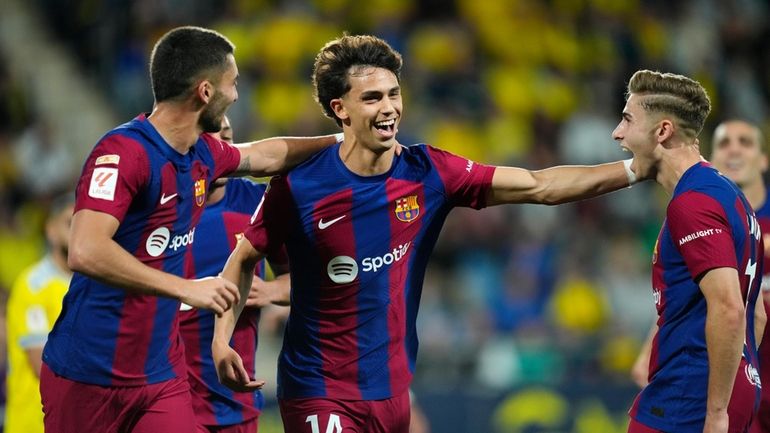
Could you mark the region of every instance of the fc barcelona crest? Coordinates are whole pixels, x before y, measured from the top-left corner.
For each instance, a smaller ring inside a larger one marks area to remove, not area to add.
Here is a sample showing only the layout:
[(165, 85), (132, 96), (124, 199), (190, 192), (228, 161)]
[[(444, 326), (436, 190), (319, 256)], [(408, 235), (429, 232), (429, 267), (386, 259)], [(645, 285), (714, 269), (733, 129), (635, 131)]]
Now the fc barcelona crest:
[(419, 215), (420, 208), (415, 194), (411, 196), (403, 197), (396, 200), (395, 213), (399, 221), (406, 222), (410, 222), (416, 219)]
[(206, 196), (206, 192), (205, 179), (200, 179), (195, 182), (194, 188), (194, 192), (196, 204), (200, 207), (205, 203)]

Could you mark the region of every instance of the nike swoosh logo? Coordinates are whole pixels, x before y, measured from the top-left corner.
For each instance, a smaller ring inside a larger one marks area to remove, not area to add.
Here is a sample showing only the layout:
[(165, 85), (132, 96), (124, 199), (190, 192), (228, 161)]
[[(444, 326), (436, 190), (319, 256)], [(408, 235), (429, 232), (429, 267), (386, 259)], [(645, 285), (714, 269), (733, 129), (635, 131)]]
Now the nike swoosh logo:
[(345, 217), (347, 215), (342, 215), (342, 216), (326, 222), (323, 221), (323, 218), (320, 219), (318, 223), (318, 228), (322, 230), (326, 229), (327, 228), (333, 224), (339, 221)]
[(175, 193), (169, 196), (165, 196), (165, 193), (163, 193), (160, 199), (160, 204), (163, 205), (174, 198), (179, 194)]

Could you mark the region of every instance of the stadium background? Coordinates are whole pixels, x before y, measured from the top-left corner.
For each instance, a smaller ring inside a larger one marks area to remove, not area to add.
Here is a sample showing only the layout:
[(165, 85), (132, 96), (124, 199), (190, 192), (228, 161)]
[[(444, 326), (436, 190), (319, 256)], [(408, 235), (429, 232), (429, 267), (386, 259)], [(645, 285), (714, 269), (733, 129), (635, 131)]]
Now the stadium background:
[[(229, 111), (238, 142), (282, 134), (301, 135), (337, 132), (313, 101), (309, 77), (314, 56), (323, 43), (344, 31), (382, 36), (404, 55), (403, 82), (405, 106), (400, 138), (402, 143), (427, 142), (482, 162), (537, 168), (564, 163), (597, 163), (626, 157), (609, 136), (620, 116), (626, 79), (640, 67), (683, 73), (703, 82), (715, 107), (700, 138), (707, 156), (713, 126), (728, 117), (741, 117), (770, 127), (770, 4), (761, 0), (549, 0), (368, 0), (192, 0), (3, 0), (0, 9), (0, 292), (4, 297), (17, 273), (43, 253), (42, 220), (50, 197), (73, 186), (85, 155), (104, 131), (151, 108), (152, 98), (146, 67), (152, 45), (168, 28), (188, 23), (220, 30), (237, 45), (236, 56), (240, 71), (239, 100)], [(654, 313), (649, 286), (650, 254), (668, 197), (650, 182), (595, 200), (557, 207), (523, 205), (454, 213), (447, 221), (427, 275), (418, 323), (421, 345), (414, 389), (436, 433), (509, 432), (625, 432), (627, 410), (636, 391), (627, 374)], [(266, 321), (258, 359), (263, 375), (272, 378), (281, 324)], [(272, 390), (267, 389), (268, 407), (259, 429), (263, 433), (281, 432)]]

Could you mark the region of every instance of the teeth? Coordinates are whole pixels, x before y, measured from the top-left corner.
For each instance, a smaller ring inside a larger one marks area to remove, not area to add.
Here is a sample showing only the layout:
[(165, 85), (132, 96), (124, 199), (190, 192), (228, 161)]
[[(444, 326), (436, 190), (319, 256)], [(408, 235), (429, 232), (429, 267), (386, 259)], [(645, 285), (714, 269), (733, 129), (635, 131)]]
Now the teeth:
[(379, 127), (386, 127), (391, 126), (395, 124), (395, 119), (392, 119), (384, 121), (376, 122), (375, 125)]

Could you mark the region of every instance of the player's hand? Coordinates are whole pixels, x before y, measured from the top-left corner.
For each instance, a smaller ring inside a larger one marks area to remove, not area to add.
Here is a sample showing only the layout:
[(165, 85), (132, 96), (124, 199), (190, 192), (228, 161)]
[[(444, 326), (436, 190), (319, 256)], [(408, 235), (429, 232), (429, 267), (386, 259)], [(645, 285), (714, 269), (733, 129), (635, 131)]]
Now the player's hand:
[(703, 433), (727, 433), (729, 426), (729, 418), (726, 410), (718, 412), (707, 412), (706, 418), (704, 426)]
[(272, 285), (258, 277), (254, 275), (247, 300), (245, 304), (248, 307), (260, 308), (271, 304), (272, 300)]
[(184, 290), (184, 295), (179, 299), (184, 303), (194, 307), (207, 309), (212, 311), (219, 316), (239, 302), (240, 295), (237, 286), (231, 282), (221, 277), (208, 277), (190, 281), (190, 285)]
[(265, 384), (264, 380), (254, 380), (250, 379), (241, 359), (237, 352), (228, 345), (220, 345), (215, 342), (212, 345), (212, 356), (215, 363), (219, 382), (236, 392), (252, 392), (258, 390)]

